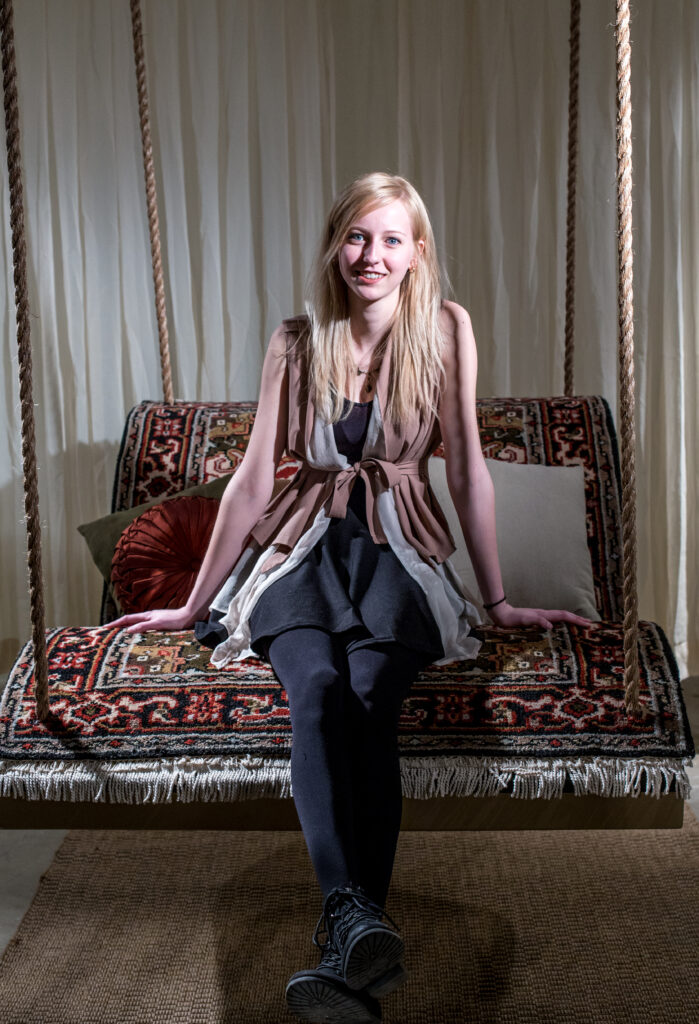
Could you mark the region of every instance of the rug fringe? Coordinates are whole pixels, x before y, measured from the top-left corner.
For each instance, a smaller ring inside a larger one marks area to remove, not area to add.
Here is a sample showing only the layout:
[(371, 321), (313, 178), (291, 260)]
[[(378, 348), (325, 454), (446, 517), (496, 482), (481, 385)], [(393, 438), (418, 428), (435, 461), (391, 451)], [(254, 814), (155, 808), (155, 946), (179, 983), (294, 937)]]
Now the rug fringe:
[[(234, 801), (267, 797), (284, 798), (292, 796), (289, 759), (218, 757), (184, 757), (133, 762), (79, 761), (22, 761), (0, 760), (0, 796), (36, 800), (42, 799), (136, 804), (204, 801)], [(692, 759), (582, 757), (571, 759), (532, 759), (444, 756), (401, 758), (402, 793), (408, 798), (425, 799), (438, 796), (493, 796), (512, 788), (511, 797), (522, 799), (549, 799), (562, 797), (566, 779), (570, 779), (576, 795), (593, 795), (614, 797), (668, 794), (674, 781), (677, 798), (688, 799), (692, 791), (686, 768)]]
[(616, 797), (647, 795), (659, 797), (670, 792), (673, 781), (677, 798), (688, 799), (691, 793), (691, 784), (685, 767), (692, 765), (692, 759), (654, 758), (639, 758), (629, 759), (598, 756), (583, 756), (576, 758), (535, 759), (458, 757), (402, 759), (403, 796), (421, 799), (437, 796), (493, 796), (511, 789), (511, 797), (523, 799), (552, 799), (562, 797), (567, 779), (572, 783), (574, 794)]

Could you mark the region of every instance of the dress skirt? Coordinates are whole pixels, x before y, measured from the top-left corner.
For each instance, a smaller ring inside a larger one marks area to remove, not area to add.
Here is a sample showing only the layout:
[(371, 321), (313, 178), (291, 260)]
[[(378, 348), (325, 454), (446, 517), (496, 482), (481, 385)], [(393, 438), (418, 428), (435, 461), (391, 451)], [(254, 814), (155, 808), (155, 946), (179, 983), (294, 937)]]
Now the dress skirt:
[[(250, 649), (268, 661), (268, 645), (275, 636), (291, 628), (318, 627), (333, 633), (353, 630), (346, 649), (378, 641), (396, 641), (414, 650), (433, 655), (433, 662), (445, 657), (438, 625), (429, 607), (423, 589), (406, 570), (388, 543), (376, 545), (367, 525), (365, 481), (357, 477), (348, 500), (345, 518), (333, 518), (327, 529), (299, 564), (267, 587), (261, 594), (250, 615)], [(368, 427), (371, 403), (352, 403), (345, 399), (343, 418), (333, 427), (337, 447), (352, 463), (361, 458)], [(227, 631), (219, 621), (225, 613), (213, 609), (208, 620), (195, 623), (195, 635), (202, 644), (214, 648), (227, 639)]]
[[(347, 505), (346, 517), (333, 519), (324, 534), (296, 567), (268, 587), (261, 595), (250, 616), (250, 648), (264, 660), (268, 660), (268, 644), (281, 632), (301, 626), (321, 628), (333, 633), (353, 630), (357, 632), (348, 647), (380, 641), (396, 641), (410, 648), (433, 655), (434, 661), (445, 657), (440, 632), (421, 587), (407, 572), (388, 543), (376, 545), (366, 524), (364, 480), (358, 477)], [(195, 623), (195, 635), (202, 644), (214, 648), (227, 638), (227, 631), (218, 621), (224, 613), (213, 610), (208, 621)]]

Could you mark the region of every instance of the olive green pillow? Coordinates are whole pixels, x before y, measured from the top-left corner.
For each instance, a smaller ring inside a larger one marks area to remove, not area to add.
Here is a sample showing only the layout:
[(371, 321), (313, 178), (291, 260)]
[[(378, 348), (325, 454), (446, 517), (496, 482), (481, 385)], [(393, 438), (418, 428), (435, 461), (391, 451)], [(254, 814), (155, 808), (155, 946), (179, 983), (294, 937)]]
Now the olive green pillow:
[(172, 498), (188, 495), (197, 495), (221, 499), (232, 473), (203, 484), (194, 486), (177, 493), (160, 497), (126, 510), (117, 512), (76, 527), (86, 541), (93, 559), (96, 565), (106, 581), (110, 583), (112, 561), (116, 546), (123, 532), (131, 522), (145, 510)]

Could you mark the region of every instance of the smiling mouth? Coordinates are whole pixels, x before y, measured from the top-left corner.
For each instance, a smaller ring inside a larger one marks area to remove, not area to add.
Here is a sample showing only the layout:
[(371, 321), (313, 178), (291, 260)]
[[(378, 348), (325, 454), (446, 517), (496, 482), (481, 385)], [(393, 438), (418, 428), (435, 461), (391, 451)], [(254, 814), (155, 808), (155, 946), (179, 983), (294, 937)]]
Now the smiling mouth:
[(355, 277), (362, 278), (369, 280), (377, 280), (386, 275), (380, 273), (367, 271), (356, 271), (354, 275)]

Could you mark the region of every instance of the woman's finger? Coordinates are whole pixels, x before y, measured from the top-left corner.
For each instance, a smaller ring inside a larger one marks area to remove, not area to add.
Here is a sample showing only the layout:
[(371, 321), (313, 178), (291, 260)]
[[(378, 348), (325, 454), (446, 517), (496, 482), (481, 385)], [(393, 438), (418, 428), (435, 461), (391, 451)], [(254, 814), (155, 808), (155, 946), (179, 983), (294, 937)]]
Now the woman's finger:
[(531, 621), (530, 619), (531, 624), (547, 629), (552, 628), (553, 624), (548, 617), (551, 613), (543, 609), (536, 608), (528, 610), (532, 613)]
[(586, 626), (591, 625), (591, 620), (568, 611), (562, 610), (557, 610), (555, 611), (550, 611), (547, 613), (550, 617), (554, 616), (561, 621), (568, 621), (579, 625)]
[(130, 624), (136, 621), (142, 621), (146, 613), (139, 612), (135, 613), (131, 613), (123, 615), (117, 619), (107, 624), (111, 626), (125, 625)]

